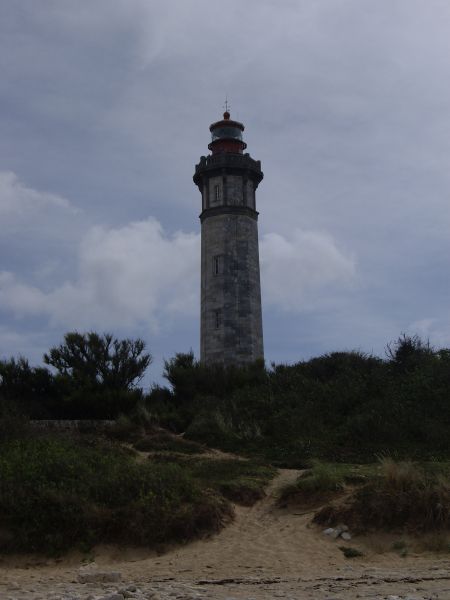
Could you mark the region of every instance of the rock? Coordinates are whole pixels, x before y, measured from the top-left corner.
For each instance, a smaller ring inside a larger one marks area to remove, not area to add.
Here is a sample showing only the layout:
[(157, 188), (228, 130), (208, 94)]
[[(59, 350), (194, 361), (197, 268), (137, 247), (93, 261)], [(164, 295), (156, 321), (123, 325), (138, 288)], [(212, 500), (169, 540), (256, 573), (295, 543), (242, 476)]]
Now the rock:
[(81, 568), (78, 572), (78, 579), (79, 583), (115, 583), (121, 581), (121, 573), (117, 571), (102, 571), (90, 569), (85, 569)]
[(113, 593), (106, 596), (104, 596), (99, 600), (124, 600), (124, 598), (123, 594), (119, 593)]
[(337, 539), (341, 534), (341, 531), (339, 529), (335, 529), (331, 535), (331, 536), (333, 539)]
[(333, 528), (328, 528), (324, 530), (323, 533), (325, 535), (331, 536), (332, 535), (335, 533), (335, 529)]
[(347, 541), (351, 540), (352, 538), (351, 534), (347, 531), (345, 531), (341, 533), (341, 538)]

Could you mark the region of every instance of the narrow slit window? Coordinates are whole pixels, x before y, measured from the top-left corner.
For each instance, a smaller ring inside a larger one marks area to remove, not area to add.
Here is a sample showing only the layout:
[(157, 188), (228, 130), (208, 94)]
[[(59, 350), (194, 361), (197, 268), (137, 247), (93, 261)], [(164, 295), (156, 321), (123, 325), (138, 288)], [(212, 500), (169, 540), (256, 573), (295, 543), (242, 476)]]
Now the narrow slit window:
[(213, 274), (215, 275), (219, 275), (221, 272), (221, 259), (220, 255), (217, 255), (213, 257)]
[(218, 202), (219, 202), (221, 198), (221, 194), (220, 185), (215, 185), (214, 188), (214, 193), (215, 201)]
[(221, 311), (219, 310), (215, 310), (214, 313), (214, 323), (215, 329), (219, 329), (221, 326)]

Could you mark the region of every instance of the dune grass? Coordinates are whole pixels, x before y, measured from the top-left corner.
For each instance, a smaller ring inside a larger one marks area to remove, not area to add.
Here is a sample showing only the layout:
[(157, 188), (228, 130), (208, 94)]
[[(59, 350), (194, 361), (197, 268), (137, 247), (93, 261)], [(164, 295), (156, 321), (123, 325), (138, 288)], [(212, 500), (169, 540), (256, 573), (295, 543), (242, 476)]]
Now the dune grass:
[(415, 533), (450, 530), (450, 471), (447, 463), (415, 463), (408, 461), (396, 462), (387, 457), (381, 461), (378, 473), (370, 478), (367, 483), (355, 489), (343, 504), (330, 505), (319, 511), (314, 520), (318, 523), (332, 525), (342, 521), (356, 531), (381, 530), (403, 530)]
[(209, 486), (234, 502), (245, 505), (251, 505), (266, 495), (264, 489), (276, 472), (275, 468), (249, 460), (227, 459), (207, 459), (193, 461), (188, 467), (191, 476), (203, 486)]
[(172, 463), (137, 462), (133, 454), (112, 443), (90, 439), (70, 439), (54, 436), (5, 441), (0, 449), (0, 551), (17, 551), (58, 553), (73, 547), (85, 547), (96, 543), (105, 542), (151, 546), (173, 541), (185, 541), (206, 533), (219, 530), (233, 513), (227, 500), (179, 465)]
[(205, 452), (205, 447), (200, 444), (169, 433), (164, 431), (150, 434), (137, 441), (134, 445), (135, 448), (140, 451), (155, 452), (172, 452), (186, 454), (200, 454)]
[(304, 471), (293, 484), (289, 484), (280, 490), (279, 499), (280, 504), (293, 503), (299, 503), (325, 499), (339, 492), (343, 491), (346, 485), (364, 484), (368, 479), (374, 475), (377, 469), (376, 465), (359, 465), (339, 463), (328, 463), (317, 460), (312, 460), (310, 468)]

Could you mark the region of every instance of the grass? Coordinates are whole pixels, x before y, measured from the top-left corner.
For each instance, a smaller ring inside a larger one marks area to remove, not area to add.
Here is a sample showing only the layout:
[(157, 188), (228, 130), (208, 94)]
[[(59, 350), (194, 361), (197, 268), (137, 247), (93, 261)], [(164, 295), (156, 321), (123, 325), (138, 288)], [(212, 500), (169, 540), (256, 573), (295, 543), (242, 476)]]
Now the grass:
[(419, 464), (408, 461), (398, 462), (386, 458), (381, 461), (379, 473), (371, 477), (367, 483), (355, 490), (344, 504), (330, 505), (319, 511), (314, 520), (322, 524), (332, 525), (338, 522), (344, 522), (355, 531), (380, 530), (403, 530), (416, 533), (450, 530), (450, 484), (448, 464), (427, 463)]
[(279, 500), (280, 504), (311, 502), (311, 501), (322, 500), (332, 496), (339, 492), (343, 491), (346, 485), (355, 484), (361, 485), (367, 481), (374, 474), (376, 467), (371, 465), (333, 464), (314, 460), (312, 464), (311, 468), (302, 473), (295, 483), (287, 485), (280, 491)]
[(197, 459), (187, 463), (185, 467), (194, 480), (198, 481), (201, 486), (207, 486), (220, 493), (231, 501), (248, 506), (265, 496), (264, 488), (277, 472), (273, 468), (250, 460), (226, 459)]
[(134, 444), (134, 448), (139, 451), (156, 452), (166, 452), (188, 454), (200, 454), (205, 452), (205, 447), (200, 444), (166, 432), (159, 432), (152, 435), (149, 435), (139, 440)]
[(352, 558), (361, 557), (365, 555), (360, 551), (352, 547), (340, 546), (339, 547), (339, 548), (342, 552), (346, 558)]
[(114, 444), (86, 438), (77, 440), (53, 436), (6, 441), (0, 447), (0, 551), (17, 551), (59, 553), (71, 547), (85, 547), (102, 542), (152, 546), (172, 541), (185, 541), (203, 534), (219, 530), (232, 515), (232, 509), (226, 499), (202, 483), (179, 465), (172, 463), (137, 462), (134, 456)]
[(258, 500), (265, 496), (265, 488), (276, 473), (275, 469), (256, 460), (226, 458), (222, 459), (196, 457), (177, 453), (162, 452), (150, 455), (149, 459), (153, 462), (166, 464), (171, 462), (182, 466), (184, 470), (200, 485), (214, 490), (233, 502), (247, 506), (251, 506)]

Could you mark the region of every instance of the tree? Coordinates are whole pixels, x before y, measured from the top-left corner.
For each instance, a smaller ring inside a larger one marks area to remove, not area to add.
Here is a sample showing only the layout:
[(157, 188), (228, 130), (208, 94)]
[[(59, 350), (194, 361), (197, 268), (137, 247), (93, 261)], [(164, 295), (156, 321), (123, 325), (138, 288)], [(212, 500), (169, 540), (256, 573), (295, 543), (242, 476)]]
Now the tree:
[(48, 354), (44, 354), (44, 362), (54, 367), (64, 379), (70, 380), (77, 388), (120, 390), (128, 391), (134, 388), (142, 378), (147, 368), (151, 364), (152, 358), (150, 354), (144, 352), (146, 343), (140, 339), (133, 340), (129, 339), (119, 340), (108, 333), (101, 335), (94, 332), (82, 333), (70, 332), (64, 335), (64, 343), (56, 347), (50, 349)]
[(58, 394), (58, 389), (54, 378), (48, 369), (40, 367), (31, 367), (24, 357), (0, 360), (0, 394), (5, 402), (11, 403), (17, 411), (22, 412), (32, 418), (41, 418), (50, 415)]
[(412, 336), (403, 333), (396, 341), (387, 345), (386, 352), (388, 359), (394, 368), (396, 372), (405, 374), (410, 373), (419, 368), (424, 366), (428, 362), (435, 360), (437, 353), (430, 345), (429, 341), (423, 342), (420, 337), (416, 335)]

